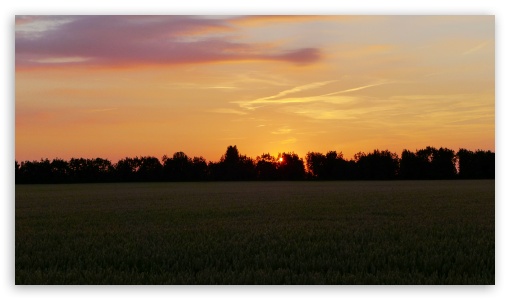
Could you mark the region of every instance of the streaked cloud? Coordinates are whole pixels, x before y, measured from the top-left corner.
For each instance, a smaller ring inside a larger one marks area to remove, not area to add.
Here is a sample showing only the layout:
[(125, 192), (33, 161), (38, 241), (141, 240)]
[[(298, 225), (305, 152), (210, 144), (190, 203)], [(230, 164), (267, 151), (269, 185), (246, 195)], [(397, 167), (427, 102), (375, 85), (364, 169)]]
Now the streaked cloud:
[(486, 42), (481, 43), (474, 47), (462, 53), (462, 55), (466, 55), (471, 54), (483, 48), (484, 47), (488, 44), (487, 40)]
[(31, 61), (33, 62), (43, 64), (56, 64), (75, 63), (79, 63), (87, 61), (91, 59), (84, 57), (45, 57), (47, 58), (35, 59)]
[(278, 128), (280, 129), (271, 132), (271, 134), (279, 135), (284, 134), (288, 134), (293, 131), (291, 130), (293, 129), (291, 129), (287, 127), (282, 127), (284, 128)]
[(268, 100), (282, 97), (286, 95), (295, 93), (308, 90), (317, 88), (331, 83), (336, 81), (338, 80), (328, 80), (330, 81), (316, 82), (312, 83), (295, 87), (281, 92), (275, 95), (263, 98), (260, 99), (262, 100)]
[(284, 96), (304, 91), (318, 88), (337, 81), (339, 80), (328, 80), (330, 81), (317, 82), (299, 86), (286, 90), (274, 95), (249, 101), (235, 101), (232, 103), (237, 103), (242, 108), (253, 110), (265, 105), (276, 104), (303, 103), (326, 101), (324, 102), (344, 102), (353, 100), (353, 97), (338, 97), (337, 95), (358, 91), (377, 86), (393, 83), (393, 81), (382, 80), (377, 82), (360, 86), (323, 94), (309, 96), (295, 97), (284, 97)]
[(247, 112), (234, 109), (226, 108), (219, 108), (210, 110), (209, 111), (214, 113), (229, 114), (242, 115), (246, 115), (247, 113)]

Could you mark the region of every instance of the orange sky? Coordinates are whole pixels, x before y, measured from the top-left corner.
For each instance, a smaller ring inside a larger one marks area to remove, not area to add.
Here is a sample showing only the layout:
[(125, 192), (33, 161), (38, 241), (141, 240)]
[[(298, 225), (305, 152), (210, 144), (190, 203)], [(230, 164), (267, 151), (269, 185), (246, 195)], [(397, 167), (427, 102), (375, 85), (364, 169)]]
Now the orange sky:
[(440, 147), (494, 150), (495, 139), (494, 16), (488, 16), (226, 16), (78, 16), (17, 16), (16, 21), (16, 60), (15, 91), (16, 101), (15, 156), (17, 161), (36, 160), (41, 158), (102, 157), (116, 162), (119, 158), (151, 155), (159, 158), (181, 150), (190, 156), (203, 156), (208, 160), (217, 161), (229, 145), (237, 145), (240, 152), (254, 158), (259, 154), (293, 151), (303, 157), (309, 151), (325, 152), (333, 149), (350, 159), (356, 152), (387, 149), (400, 155), (403, 148), (414, 150), (429, 146)]

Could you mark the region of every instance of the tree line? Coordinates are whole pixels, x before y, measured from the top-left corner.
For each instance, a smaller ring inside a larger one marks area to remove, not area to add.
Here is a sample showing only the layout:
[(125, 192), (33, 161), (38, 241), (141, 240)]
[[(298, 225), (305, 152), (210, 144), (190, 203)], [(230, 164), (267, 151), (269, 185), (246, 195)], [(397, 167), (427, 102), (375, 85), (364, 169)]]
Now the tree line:
[(68, 161), (61, 159), (15, 162), (15, 180), (16, 184), (41, 183), (127, 182), (174, 181), (227, 181), (250, 180), (411, 180), (438, 179), (495, 179), (495, 152), (481, 150), (473, 151), (462, 149), (456, 152), (450, 149), (429, 147), (414, 151), (404, 150), (400, 156), (387, 150), (375, 150), (369, 153), (358, 152), (353, 159), (346, 160), (341, 152), (330, 151), (325, 154), (317, 152), (308, 152), (304, 160), (294, 153), (283, 153), (275, 157), (267, 153), (253, 159), (239, 153), (237, 146), (229, 146), (218, 162), (208, 162), (202, 157), (190, 157), (182, 152), (175, 152), (172, 157), (163, 156), (161, 160), (153, 156), (127, 157), (114, 164), (110, 160), (99, 158), (91, 159), (73, 158)]

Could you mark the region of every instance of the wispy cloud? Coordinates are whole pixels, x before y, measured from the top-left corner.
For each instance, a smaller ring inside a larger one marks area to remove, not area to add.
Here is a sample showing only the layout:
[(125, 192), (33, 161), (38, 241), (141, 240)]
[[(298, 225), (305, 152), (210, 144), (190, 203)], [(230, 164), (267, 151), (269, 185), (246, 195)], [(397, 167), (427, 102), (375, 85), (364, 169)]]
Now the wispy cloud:
[(48, 57), (44, 58), (38, 59), (33, 59), (32, 62), (43, 64), (59, 64), (72, 63), (76, 63), (85, 62), (89, 60), (89, 58), (83, 57)]
[(299, 86), (283, 91), (275, 95), (270, 96), (248, 101), (235, 101), (232, 103), (237, 103), (240, 107), (252, 110), (265, 105), (274, 104), (302, 103), (319, 102), (323, 101), (328, 102), (341, 102), (350, 101), (354, 99), (353, 97), (332, 97), (338, 95), (363, 90), (369, 88), (386, 84), (393, 83), (392, 81), (382, 80), (374, 83), (324, 94), (310, 96), (296, 97), (284, 97), (284, 96), (304, 91), (318, 88), (337, 81), (339, 80), (331, 80), (327, 81), (317, 82)]
[(284, 128), (281, 128), (277, 130), (271, 132), (271, 134), (279, 135), (284, 134), (288, 134), (293, 131), (291, 130), (293, 129), (291, 129), (287, 127), (282, 127)]
[(286, 90), (282, 91), (275, 95), (263, 98), (258, 99), (261, 100), (267, 100), (279, 98), (289, 94), (291, 94), (317, 88), (339, 80), (332, 80), (328, 81), (316, 82), (304, 85), (299, 86)]
[(247, 112), (234, 109), (226, 108), (220, 108), (216, 109), (213, 109), (209, 111), (215, 113), (227, 114), (244, 115), (248, 114), (247, 113)]
[(361, 97), (354, 103), (342, 105), (331, 105), (327, 103), (312, 103), (290, 106), (283, 108), (284, 112), (301, 116), (314, 120), (323, 121), (331, 120), (348, 122), (349, 126), (361, 126), (374, 129), (387, 128), (392, 128), (405, 131), (409, 128), (430, 128), (431, 124), (445, 126), (465, 124), (470, 120), (478, 123), (493, 124), (494, 118), (494, 109), (493, 102), (487, 100), (493, 97), (489, 94), (470, 95), (466, 94), (403, 94), (380, 99), (368, 97)]
[(474, 47), (469, 49), (466, 51), (462, 53), (462, 55), (466, 55), (471, 54), (475, 52), (476, 52), (481, 49), (487, 45), (488, 45), (488, 43), (487, 41), (482, 43)]

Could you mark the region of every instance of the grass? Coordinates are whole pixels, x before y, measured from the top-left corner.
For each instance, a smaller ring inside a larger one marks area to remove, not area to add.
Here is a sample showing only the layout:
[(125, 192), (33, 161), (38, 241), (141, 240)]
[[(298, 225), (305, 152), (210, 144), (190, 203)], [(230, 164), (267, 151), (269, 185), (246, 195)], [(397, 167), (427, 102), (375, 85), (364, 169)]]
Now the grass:
[(15, 284), (495, 284), (495, 189), (493, 180), (483, 181), (402, 181), (380, 182), (240, 182), (85, 184), (71, 185), (16, 185), (15, 248)]

